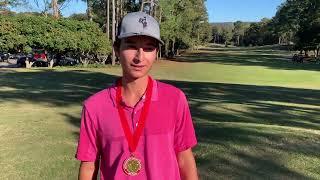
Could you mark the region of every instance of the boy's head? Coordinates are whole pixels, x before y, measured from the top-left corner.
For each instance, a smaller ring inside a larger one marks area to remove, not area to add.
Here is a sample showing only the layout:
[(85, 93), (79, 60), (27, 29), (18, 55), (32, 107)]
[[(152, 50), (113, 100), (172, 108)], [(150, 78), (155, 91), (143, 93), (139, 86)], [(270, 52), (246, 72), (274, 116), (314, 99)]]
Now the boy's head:
[(160, 37), (160, 30), (158, 22), (151, 16), (143, 12), (131, 12), (133, 13), (129, 13), (125, 16), (123, 18), (120, 25), (117, 37), (118, 41), (119, 40), (129, 37), (136, 36), (147, 36), (156, 39), (160, 44), (164, 44)]
[(164, 44), (160, 37), (160, 30), (158, 22), (154, 18), (149, 15), (142, 12), (135, 12), (133, 13), (128, 13), (123, 19), (119, 28), (119, 31), (116, 42), (114, 43), (114, 47), (116, 54), (120, 59), (123, 71), (123, 76), (132, 79), (136, 79), (147, 75), (152, 66), (152, 65), (156, 58), (159, 44)]

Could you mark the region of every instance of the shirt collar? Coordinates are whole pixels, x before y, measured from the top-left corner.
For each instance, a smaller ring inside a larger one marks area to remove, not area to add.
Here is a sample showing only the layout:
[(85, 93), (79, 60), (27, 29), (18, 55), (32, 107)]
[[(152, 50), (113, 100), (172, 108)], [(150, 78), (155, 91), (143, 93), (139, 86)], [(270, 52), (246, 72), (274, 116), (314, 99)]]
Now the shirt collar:
[[(152, 78), (153, 84), (152, 90), (152, 94), (151, 101), (158, 101), (158, 84), (156, 80)], [(114, 83), (109, 89), (109, 95), (112, 101), (114, 106), (116, 106), (116, 92), (117, 86), (116, 88), (116, 83)], [(145, 95), (143, 95), (142, 99), (146, 98), (145, 97)]]

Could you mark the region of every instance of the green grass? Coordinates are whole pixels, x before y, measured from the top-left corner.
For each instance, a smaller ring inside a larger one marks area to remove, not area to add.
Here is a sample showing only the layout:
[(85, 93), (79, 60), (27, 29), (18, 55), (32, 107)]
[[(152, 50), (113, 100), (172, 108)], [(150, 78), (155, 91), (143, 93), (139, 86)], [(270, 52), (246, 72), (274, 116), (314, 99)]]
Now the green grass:
[[(205, 48), (196, 53), (190, 53), (178, 58), (174, 61), (160, 61), (155, 64), (152, 72), (153, 76), (183, 89), (188, 98), (195, 124), (199, 144), (194, 150), (201, 179), (320, 179), (320, 64), (299, 64), (288, 61), (289, 52), (268, 49), (216, 48)], [(59, 68), (51, 70), (45, 69), (0, 69), (0, 165), (2, 169), (0, 173), (0, 179), (76, 179), (78, 170), (78, 163), (74, 158), (79, 128), (79, 121), (82, 101), (91, 94), (111, 84), (121, 71), (120, 67), (95, 69), (91, 68)]]

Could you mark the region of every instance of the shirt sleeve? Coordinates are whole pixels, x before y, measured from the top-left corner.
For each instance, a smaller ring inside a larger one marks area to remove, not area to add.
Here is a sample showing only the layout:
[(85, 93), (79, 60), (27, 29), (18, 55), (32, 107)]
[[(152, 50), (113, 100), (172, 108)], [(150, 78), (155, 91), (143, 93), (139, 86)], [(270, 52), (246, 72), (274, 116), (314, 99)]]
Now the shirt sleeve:
[(174, 144), (175, 152), (177, 153), (188, 149), (194, 147), (197, 143), (197, 141), (193, 124), (189, 107), (185, 94), (181, 91), (180, 94), (177, 109), (177, 117), (175, 125)]
[(82, 161), (86, 161), (93, 162), (98, 159), (99, 153), (98, 155), (97, 131), (96, 127), (94, 123), (94, 120), (85, 106), (83, 106), (82, 114), (81, 119), (80, 133), (79, 138), (76, 156), (77, 159)]

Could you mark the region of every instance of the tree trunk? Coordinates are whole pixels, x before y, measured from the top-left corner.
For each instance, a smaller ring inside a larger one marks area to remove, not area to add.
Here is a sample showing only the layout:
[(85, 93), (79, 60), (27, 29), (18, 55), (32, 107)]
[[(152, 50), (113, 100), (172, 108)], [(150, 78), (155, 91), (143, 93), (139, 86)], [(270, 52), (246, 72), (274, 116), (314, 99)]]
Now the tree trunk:
[(123, 11), (123, 0), (120, 0), (120, 19), (124, 16)]
[(58, 1), (59, 0), (52, 0), (51, 3), (53, 11), (53, 17), (56, 19), (60, 18), (59, 17)]
[(162, 8), (160, 7), (159, 20), (159, 24), (161, 24), (162, 20)]
[(159, 58), (159, 51), (157, 51), (156, 61), (157, 60), (158, 62)]
[(115, 3), (115, 9), (116, 7), (115, 12), (116, 10), (115, 15), (115, 32), (118, 32), (118, 29), (117, 22), (119, 22), (119, 0), (116, 0)]
[(92, 10), (92, 0), (87, 0), (87, 14), (89, 21), (92, 21), (93, 17)]
[(319, 57), (320, 52), (318, 51), (320, 51), (320, 47), (318, 48), (317, 49), (316, 57)]
[[(112, 45), (115, 41), (116, 36), (115, 33), (115, 28), (116, 22), (114, 21), (116, 21), (115, 17), (116, 19), (115, 10), (116, 10), (115, 7), (115, 0), (112, 0)], [(114, 48), (113, 47), (112, 54), (112, 66), (116, 65), (115, 64), (115, 60), (116, 60)]]
[(237, 45), (240, 46), (240, 35), (238, 35), (237, 38)]
[(169, 41), (166, 41), (165, 44), (165, 56), (168, 57), (169, 55), (168, 56), (169, 46)]
[(175, 38), (172, 42), (172, 54), (174, 58), (175, 55)]
[(278, 45), (281, 45), (281, 37), (279, 37), (278, 40)]
[(110, 0), (106, 0), (106, 32), (107, 38), (109, 41), (110, 37), (110, 10), (109, 6), (110, 4)]

